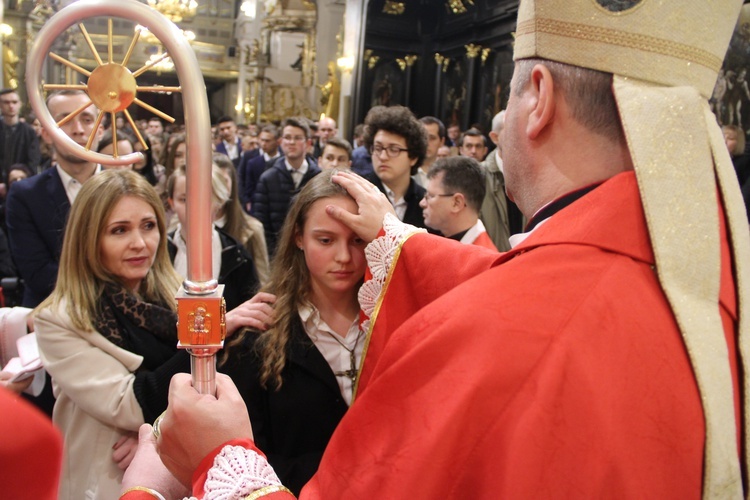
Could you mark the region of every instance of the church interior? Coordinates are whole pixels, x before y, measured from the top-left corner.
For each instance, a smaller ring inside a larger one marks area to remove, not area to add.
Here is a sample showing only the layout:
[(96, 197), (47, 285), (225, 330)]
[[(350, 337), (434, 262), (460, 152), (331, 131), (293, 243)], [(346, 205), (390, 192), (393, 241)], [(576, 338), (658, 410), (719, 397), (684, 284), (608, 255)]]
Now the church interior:
[[(493, 116), (505, 106), (512, 69), (512, 46), (518, 0), (423, 0), (419, 1), (371, 0), (148, 0), (148, 4), (174, 22), (193, 48), (202, 70), (212, 121), (226, 114), (243, 124), (277, 122), (288, 116), (303, 116), (316, 121), (324, 114), (337, 120), (341, 133), (347, 138), (373, 105), (403, 104), (418, 116), (433, 115), (464, 130), (474, 124), (487, 131)], [(149, 66), (139, 78), (139, 85), (164, 86), (164, 91), (140, 93), (137, 98), (148, 106), (132, 104), (128, 110), (135, 120), (152, 117), (157, 109), (180, 124), (184, 116), (182, 96), (169, 88), (179, 86), (174, 65), (160, 40), (145, 28), (128, 19), (95, 17), (82, 20), (83, 28), (74, 25), (56, 40), (51, 51), (59, 57), (47, 57), (41, 77), (44, 84), (85, 84), (77, 67), (92, 71), (97, 63), (92, 47), (100, 54), (107, 54), (110, 45), (114, 62), (122, 60), (138, 32), (128, 65), (131, 71)], [(9, 0), (4, 3), (1, 25), (3, 88), (16, 87), (26, 103), (24, 76), (29, 50), (44, 23), (71, 0)]]

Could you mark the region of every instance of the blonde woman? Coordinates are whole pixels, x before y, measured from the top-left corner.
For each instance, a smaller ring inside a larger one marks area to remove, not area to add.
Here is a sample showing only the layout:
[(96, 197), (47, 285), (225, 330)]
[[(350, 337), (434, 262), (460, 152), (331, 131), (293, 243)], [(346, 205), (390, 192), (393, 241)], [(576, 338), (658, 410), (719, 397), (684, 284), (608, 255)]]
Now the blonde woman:
[(57, 283), (52, 295), (37, 307), (35, 322), (40, 351), (45, 367), (51, 376), (56, 397), (53, 419), (64, 435), (65, 449), (59, 499), (117, 499), (122, 473), (134, 455), (137, 429), (144, 423), (153, 421), (166, 407), (168, 384), (174, 372), (189, 371), (189, 355), (176, 349), (176, 317), (174, 295), (181, 281), (169, 262), (164, 214), (161, 201), (154, 189), (143, 177), (131, 170), (107, 170), (95, 176), (84, 184), (72, 207), (64, 238)]

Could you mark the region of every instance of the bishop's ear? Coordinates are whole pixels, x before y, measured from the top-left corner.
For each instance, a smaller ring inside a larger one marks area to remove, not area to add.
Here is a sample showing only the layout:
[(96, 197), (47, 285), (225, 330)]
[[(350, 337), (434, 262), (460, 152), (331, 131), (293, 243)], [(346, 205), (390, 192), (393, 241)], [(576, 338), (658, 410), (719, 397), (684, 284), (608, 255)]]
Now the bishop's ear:
[(554, 93), (554, 84), (552, 76), (548, 68), (542, 64), (538, 64), (533, 67), (531, 74), (528, 91), (531, 93), (532, 103), (527, 124), (527, 134), (530, 139), (534, 139), (538, 137), (551, 122), (555, 115), (556, 97)]

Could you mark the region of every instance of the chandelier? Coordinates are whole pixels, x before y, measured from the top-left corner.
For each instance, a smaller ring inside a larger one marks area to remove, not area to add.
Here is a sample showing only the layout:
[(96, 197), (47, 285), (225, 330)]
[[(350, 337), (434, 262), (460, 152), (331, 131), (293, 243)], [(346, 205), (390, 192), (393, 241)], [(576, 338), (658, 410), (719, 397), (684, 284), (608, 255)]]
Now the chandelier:
[[(135, 31), (139, 32), (139, 39), (148, 44), (155, 45), (160, 45), (161, 43), (159, 39), (154, 35), (144, 26), (139, 25), (135, 25)], [(192, 31), (179, 29), (183, 37), (187, 39), (188, 42), (192, 43), (196, 38), (196, 34)]]
[(197, 0), (148, 0), (148, 5), (156, 10), (175, 23), (179, 23), (183, 21), (192, 19), (196, 14), (198, 5)]

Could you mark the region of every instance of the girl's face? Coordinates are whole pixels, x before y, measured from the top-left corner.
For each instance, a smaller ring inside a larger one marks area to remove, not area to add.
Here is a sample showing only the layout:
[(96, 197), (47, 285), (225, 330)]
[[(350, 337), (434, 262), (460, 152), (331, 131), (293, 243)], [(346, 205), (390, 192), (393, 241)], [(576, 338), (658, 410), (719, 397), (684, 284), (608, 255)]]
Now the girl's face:
[(180, 223), (183, 228), (186, 227), (186, 178), (184, 175), (180, 175), (175, 178), (174, 188), (168, 200), (170, 206), (177, 216)]
[(174, 169), (180, 168), (186, 165), (186, 143), (182, 142), (176, 147), (174, 159)]
[(356, 288), (363, 278), (366, 266), (366, 261), (364, 253), (365, 242), (346, 226), (330, 217), (325, 210), (326, 205), (335, 205), (356, 214), (358, 205), (351, 199), (342, 196), (338, 197), (320, 199), (313, 203), (308, 212), (306, 222), (301, 233), (296, 237), (296, 244), (304, 253), (306, 264), (310, 274), (313, 298), (330, 297), (347, 293), (356, 293)]

